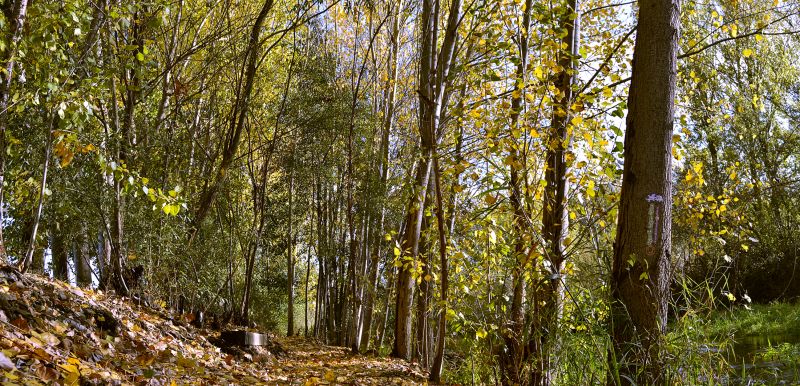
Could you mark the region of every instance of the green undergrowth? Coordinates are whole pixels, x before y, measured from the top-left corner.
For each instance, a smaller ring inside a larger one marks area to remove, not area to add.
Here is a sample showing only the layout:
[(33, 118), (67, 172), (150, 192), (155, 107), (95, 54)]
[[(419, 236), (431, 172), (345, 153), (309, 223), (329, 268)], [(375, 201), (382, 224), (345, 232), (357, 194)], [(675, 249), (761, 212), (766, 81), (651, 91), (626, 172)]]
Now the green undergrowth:
[(710, 316), (705, 330), (708, 335), (720, 337), (733, 335), (740, 336), (777, 336), (796, 335), (800, 334), (800, 304), (786, 303), (774, 303), (770, 304), (754, 304), (746, 307), (742, 306), (713, 312)]

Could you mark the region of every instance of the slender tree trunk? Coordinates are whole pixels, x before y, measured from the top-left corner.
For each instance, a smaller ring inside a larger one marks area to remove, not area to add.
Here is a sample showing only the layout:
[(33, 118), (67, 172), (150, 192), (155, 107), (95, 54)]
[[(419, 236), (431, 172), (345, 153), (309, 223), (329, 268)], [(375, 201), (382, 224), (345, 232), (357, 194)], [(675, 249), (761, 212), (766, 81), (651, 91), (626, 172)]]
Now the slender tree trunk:
[[(429, 356), (430, 348), (429, 339), (431, 328), (429, 321), (428, 311), (431, 288), (430, 278), (431, 278), (429, 255), (432, 250), (432, 243), (428, 236), (430, 224), (430, 217), (424, 215), (422, 222), (418, 260), (422, 270), (416, 298), (416, 349), (412, 355), (412, 359), (418, 361), (424, 369), (429, 367)], [(429, 182), (428, 193), (426, 196), (424, 208), (429, 206), (431, 187)]]
[(30, 237), (28, 241), (28, 245), (24, 259), (21, 260), (18, 268), (21, 272), (25, 273), (33, 260), (36, 249), (36, 241), (38, 229), (44, 206), (45, 194), (46, 187), (52, 148), (52, 141), (51, 134), (52, 130), (56, 125), (57, 119), (55, 114), (49, 126), (46, 127), (46, 139), (44, 155), (43, 173), (38, 195), (38, 202), (32, 220), (30, 230)]
[(265, 0), (259, 13), (253, 25), (245, 54), (242, 72), (243, 76), (243, 83), (236, 93), (236, 98), (231, 116), (230, 126), (227, 134), (221, 163), (213, 180), (206, 190), (202, 193), (198, 208), (194, 215), (189, 236), (189, 243), (190, 247), (201, 225), (207, 214), (213, 200), (235, 157), (244, 128), (249, 107), (249, 100), (253, 88), (258, 62), (261, 30), (264, 22), (273, 5), (273, 0)]
[(309, 301), (309, 287), (310, 267), (311, 255), (310, 250), (307, 253), (306, 265), (305, 286), (305, 296), (304, 307), (305, 311), (304, 313), (305, 317), (304, 324), (304, 336), (307, 337), (309, 336), (309, 309), (308, 305)]
[(412, 318), (411, 309), (414, 290), (414, 283), (411, 271), (414, 267), (419, 251), (419, 240), (422, 223), (422, 219), (424, 208), (424, 198), (427, 192), (428, 181), (431, 167), (430, 154), (426, 152), (423, 160), (419, 162), (415, 180), (415, 190), (407, 208), (407, 216), (405, 220), (407, 225), (402, 238), (401, 266), (398, 273), (397, 289), (395, 313), (395, 341), (392, 356), (408, 360), (411, 359), (411, 334)]
[(438, 227), (441, 277), (440, 296), (443, 307), (439, 312), (435, 355), (429, 378), (433, 383), (439, 383), (441, 375), (444, 359), (444, 351), (446, 335), (446, 321), (449, 279), (448, 274), (447, 247), (445, 223), (445, 219), (441, 189), (441, 183), (437, 153), (434, 152), (434, 186), (436, 194), (436, 203), (437, 207), (436, 212)]
[(421, 11), (421, 28), (422, 42), (420, 48), (419, 86), (420, 126), (421, 147), (423, 159), (418, 165), (415, 183), (415, 191), (407, 208), (406, 227), (401, 245), (403, 249), (402, 253), (403, 265), (398, 274), (395, 333), (395, 341), (392, 356), (405, 359), (410, 358), (411, 328), (411, 300), (413, 296), (413, 284), (409, 270), (418, 255), (420, 229), (425, 197), (432, 165), (432, 154), (435, 144), (443, 100), (454, 52), (461, 11), (461, 0), (453, 0), (451, 4), (444, 37), (437, 56), (438, 13), (439, 7), (438, 0), (423, 0)]
[(563, 267), (566, 258), (564, 242), (568, 232), (567, 196), (568, 192), (566, 153), (570, 143), (569, 128), (572, 116), (571, 107), (573, 100), (573, 85), (577, 71), (576, 66), (578, 54), (579, 35), (578, 20), (580, 20), (578, 0), (568, 0), (566, 9), (561, 18), (561, 24), (567, 33), (562, 39), (563, 50), (559, 50), (558, 57), (559, 64), (564, 70), (557, 74), (555, 84), (559, 97), (553, 107), (546, 159), (544, 202), (542, 213), (542, 231), (545, 243), (545, 257), (549, 263), (549, 267), (543, 267), (542, 278), (536, 289), (538, 297), (544, 305), (536, 315), (534, 325), (537, 330), (532, 332), (533, 352), (535, 357), (532, 374), (532, 385), (549, 385), (553, 382), (552, 373), (556, 356), (552, 354), (556, 342), (557, 324), (563, 309), (564, 283)]
[(19, 44), (26, 19), (28, 0), (6, 0), (2, 5), (5, 21), (9, 24), (5, 39), (7, 45), (0, 55), (0, 61), (5, 71), (0, 72), (0, 264), (7, 264), (7, 256), (3, 234), (3, 225), (5, 221), (4, 202), (4, 191), (6, 164), (6, 132), (8, 124), (8, 118), (9, 100)]
[[(515, 264), (512, 268), (511, 283), (511, 301), (508, 319), (506, 323), (507, 332), (503, 336), (505, 347), (499, 358), (503, 384), (508, 385), (521, 384), (523, 364), (525, 360), (523, 337), (523, 298), (525, 291), (525, 279), (524, 270), (527, 263), (527, 247), (526, 236), (528, 227), (522, 201), (522, 182), (527, 178), (523, 159), (525, 152), (520, 152), (518, 144), (512, 144), (509, 152), (511, 157), (510, 170), (510, 190), (509, 194), (510, 202), (513, 213), (513, 228), (514, 234), (513, 255)], [(530, 26), (530, 19), (532, 0), (527, 0), (520, 28), (518, 60), (515, 73), (517, 85), (525, 85), (525, 72), (527, 67), (528, 45), (528, 38)], [(519, 133), (519, 118), (524, 108), (523, 89), (519, 89), (512, 94), (511, 107), (511, 121), (512, 133)]]
[(391, 299), (395, 296), (392, 295), (395, 291), (396, 285), (398, 281), (393, 277), (396, 269), (393, 266), (387, 270), (387, 282), (390, 286), (386, 291), (386, 301), (382, 320), (379, 328), (376, 332), (376, 349), (380, 350), (383, 346), (384, 339), (386, 334), (386, 330), (390, 314)]
[[(110, 287), (110, 276), (109, 267), (111, 259), (111, 245), (108, 231), (102, 231), (100, 234), (100, 250), (98, 254), (97, 263), (98, 270), (100, 274), (98, 289), (105, 290)], [(108, 226), (103, 224), (104, 230)]]
[(611, 312), (612, 332), (612, 349), (609, 356), (611, 373), (608, 379), (608, 384), (659, 384), (666, 381), (662, 378), (663, 362), (661, 355), (661, 343), (666, 329), (670, 271), (672, 183), (672, 145), (677, 54), (680, 31), (680, 0), (641, 0), (639, 4), (639, 17), (633, 58), (632, 79), (629, 93), (624, 152), (624, 165), (621, 197), (610, 287), (613, 300)]
[(314, 210), (313, 212), (314, 204), (313, 199), (314, 193), (312, 184), (312, 198), (309, 203), (309, 225), (310, 229), (308, 233), (307, 249), (306, 254), (306, 271), (305, 280), (304, 303), (304, 337), (309, 338), (309, 285), (310, 273), (311, 251), (311, 246), (315, 244), (313, 239), (315, 235), (314, 230)]
[(390, 57), (387, 64), (388, 75), (386, 91), (385, 108), (381, 136), (381, 144), (379, 168), (380, 177), (379, 218), (377, 229), (378, 233), (373, 237), (374, 249), (371, 257), (372, 261), (369, 274), (369, 292), (367, 293), (365, 311), (366, 315), (364, 325), (365, 333), (362, 340), (362, 347), (368, 347), (371, 339), (373, 312), (377, 288), (378, 268), (381, 252), (381, 242), (385, 228), (385, 204), (387, 188), (389, 153), (389, 135), (393, 128), (395, 117), (396, 82), (398, 71), (398, 59), (400, 27), (400, 3), (388, 11), (392, 14), (392, 28), (390, 32), (391, 43), (390, 50)]
[(295, 277), (294, 268), (295, 263), (294, 254), (294, 236), (292, 227), (293, 223), (293, 207), (292, 203), (293, 199), (294, 181), (293, 165), (289, 175), (288, 216), (287, 249), (287, 282), (286, 284), (288, 300), (287, 313), (287, 336), (294, 336), (294, 275)]

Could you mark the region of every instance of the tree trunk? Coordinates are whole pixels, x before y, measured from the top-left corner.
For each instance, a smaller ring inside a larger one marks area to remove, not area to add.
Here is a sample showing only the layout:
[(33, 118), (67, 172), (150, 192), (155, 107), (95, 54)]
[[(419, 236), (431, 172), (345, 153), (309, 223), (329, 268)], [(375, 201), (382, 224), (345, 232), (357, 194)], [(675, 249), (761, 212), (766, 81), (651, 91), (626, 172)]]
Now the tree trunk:
[(395, 331), (395, 342), (392, 356), (405, 359), (410, 358), (411, 328), (411, 301), (413, 294), (413, 282), (408, 269), (417, 258), (422, 215), (424, 211), (424, 204), (432, 163), (433, 150), (435, 146), (441, 111), (456, 43), (457, 29), (460, 22), (461, 0), (453, 0), (451, 4), (441, 49), (436, 52), (439, 17), (438, 13), (439, 7), (438, 0), (423, 0), (421, 11), (421, 30), (422, 42), (420, 48), (418, 91), (420, 116), (419, 129), (421, 140), (422, 158), (417, 167), (414, 194), (407, 208), (406, 227), (401, 245), (403, 249), (402, 254), (403, 264), (398, 273)]
[(364, 329), (365, 333), (362, 340), (362, 347), (369, 347), (371, 338), (374, 304), (376, 296), (378, 273), (378, 266), (380, 259), (385, 220), (385, 204), (387, 188), (389, 153), (389, 136), (393, 128), (395, 117), (396, 82), (398, 71), (398, 63), (400, 15), (399, 4), (388, 11), (392, 14), (392, 28), (390, 32), (391, 45), (390, 50), (390, 57), (387, 64), (388, 76), (385, 93), (386, 97), (381, 136), (381, 141), (379, 171), (380, 175), (379, 218), (375, 236), (373, 238), (374, 249), (372, 254), (369, 275), (369, 290), (366, 297)]
[(415, 190), (407, 207), (406, 228), (403, 233), (402, 242), (401, 266), (398, 270), (397, 288), (395, 314), (395, 339), (392, 356), (408, 360), (411, 359), (411, 337), (412, 317), (411, 310), (414, 291), (414, 283), (411, 272), (418, 256), (419, 248), (419, 242), (425, 198), (431, 166), (430, 153), (425, 153), (424, 159), (418, 163), (415, 181)]
[(0, 59), (5, 71), (0, 71), (0, 264), (7, 264), (7, 258), (2, 225), (5, 221), (4, 204), (4, 190), (6, 163), (6, 131), (8, 124), (8, 114), (9, 100), (16, 61), (17, 48), (21, 38), (27, 12), (28, 0), (19, 0), (13, 1), (9, 0), (2, 3), (2, 10), (6, 21), (9, 25), (5, 38), (7, 46), (0, 54)]
[[(528, 256), (526, 252), (529, 243), (526, 239), (529, 228), (526, 223), (526, 215), (523, 207), (522, 184), (527, 178), (523, 157), (525, 152), (520, 152), (518, 144), (512, 144), (509, 152), (512, 159), (510, 166), (509, 180), (510, 184), (509, 200), (513, 213), (513, 230), (514, 234), (513, 255), (514, 264), (511, 277), (511, 303), (508, 319), (506, 323), (506, 331), (503, 337), (505, 348), (501, 353), (499, 360), (502, 373), (502, 381), (504, 385), (520, 384), (522, 379), (522, 370), (525, 359), (523, 336), (523, 300), (526, 284), (524, 272)], [(517, 84), (524, 85), (527, 65), (528, 47), (528, 37), (530, 28), (531, 10), (532, 0), (527, 0), (520, 29), (518, 62), (515, 73)], [(519, 89), (511, 97), (511, 122), (512, 132), (519, 132), (519, 118), (524, 109), (523, 89)]]
[(92, 285), (92, 274), (90, 262), (91, 256), (89, 240), (88, 228), (85, 223), (82, 223), (75, 241), (75, 245), (74, 262), (76, 274), (76, 284), (81, 287), (88, 288)]
[[(430, 216), (423, 216), (421, 232), (420, 236), (418, 260), (422, 270), (420, 277), (419, 286), (416, 296), (416, 350), (413, 352), (412, 359), (419, 362), (423, 368), (428, 368), (429, 364), (430, 340), (431, 327), (429, 322), (428, 311), (431, 290), (430, 275), (430, 254), (433, 244), (429, 238)], [(424, 207), (428, 208), (430, 199), (431, 186), (429, 186), (425, 201)]]
[(68, 264), (69, 254), (69, 250), (65, 240), (67, 231), (56, 222), (50, 229), (51, 237), (51, 257), (53, 273), (53, 278), (66, 282), (68, 282), (69, 276), (68, 272), (69, 268)]
[(293, 240), (294, 236), (292, 227), (293, 223), (293, 204), (292, 206), (293, 197), (294, 183), (293, 168), (289, 175), (288, 204), (289, 208), (288, 213), (287, 251), (287, 282), (286, 284), (288, 300), (287, 313), (287, 336), (294, 336), (294, 275), (294, 247)]
[(561, 19), (561, 24), (567, 33), (562, 39), (563, 50), (559, 50), (558, 61), (563, 70), (556, 77), (555, 86), (560, 96), (554, 104), (548, 143), (546, 161), (544, 200), (542, 215), (542, 231), (545, 243), (545, 258), (549, 263), (549, 267), (543, 267), (541, 281), (537, 286), (538, 296), (544, 303), (544, 307), (536, 315), (535, 327), (538, 329), (532, 333), (534, 362), (532, 374), (532, 385), (550, 385), (553, 381), (551, 373), (556, 356), (551, 355), (556, 341), (557, 323), (563, 308), (564, 277), (562, 273), (565, 260), (565, 241), (568, 230), (567, 194), (568, 194), (566, 153), (570, 142), (568, 127), (571, 121), (571, 107), (573, 100), (573, 85), (577, 70), (575, 66), (578, 54), (579, 34), (578, 22), (579, 18), (578, 0), (568, 0), (566, 9)]
[(51, 136), (52, 130), (57, 124), (57, 115), (54, 115), (49, 126), (46, 127), (44, 160), (42, 180), (39, 189), (38, 202), (32, 218), (30, 229), (30, 235), (26, 252), (25, 257), (21, 260), (18, 268), (21, 272), (25, 273), (33, 261), (36, 250), (36, 241), (40, 220), (42, 215), (45, 197), (45, 192), (47, 183), (47, 179), (52, 148), (52, 140)]
[(245, 54), (242, 72), (244, 81), (241, 88), (237, 90), (226, 142), (224, 148), (222, 161), (212, 182), (202, 194), (197, 210), (192, 221), (188, 244), (191, 245), (211, 205), (215, 196), (231, 165), (234, 160), (245, 124), (249, 106), (250, 95), (253, 88), (258, 62), (261, 30), (264, 22), (273, 5), (273, 0), (265, 0), (251, 30), (247, 48)]
[(435, 357), (430, 373), (429, 379), (434, 383), (439, 383), (443, 366), (445, 341), (446, 337), (446, 321), (448, 294), (448, 286), (449, 284), (447, 258), (447, 248), (445, 222), (445, 217), (442, 205), (443, 205), (439, 167), (437, 154), (434, 151), (434, 185), (436, 196), (436, 214), (438, 226), (441, 277), (440, 296), (443, 307), (439, 312)]
[(625, 138), (623, 179), (611, 280), (612, 306), (612, 349), (609, 354), (610, 368), (609, 384), (659, 384), (665, 382), (662, 377), (663, 363), (660, 354), (661, 341), (666, 328), (669, 294), (671, 231), (672, 177), (671, 173), (675, 86), (676, 82), (676, 59), (680, 30), (680, 0), (640, 0), (638, 27), (634, 51)]
[[(304, 314), (305, 318), (304, 323), (304, 336), (309, 338), (309, 309), (308, 305), (309, 301), (309, 286), (310, 268), (311, 254), (310, 249), (307, 252), (306, 266), (305, 285), (304, 299), (305, 297), (304, 305)], [(311, 234), (313, 234), (313, 230), (312, 228)]]
[(111, 259), (111, 245), (108, 231), (107, 230), (107, 225), (103, 224), (104, 230), (100, 234), (100, 240), (98, 244), (97, 266), (99, 274), (99, 278), (98, 289), (105, 290), (109, 288), (110, 284), (110, 276), (109, 267)]

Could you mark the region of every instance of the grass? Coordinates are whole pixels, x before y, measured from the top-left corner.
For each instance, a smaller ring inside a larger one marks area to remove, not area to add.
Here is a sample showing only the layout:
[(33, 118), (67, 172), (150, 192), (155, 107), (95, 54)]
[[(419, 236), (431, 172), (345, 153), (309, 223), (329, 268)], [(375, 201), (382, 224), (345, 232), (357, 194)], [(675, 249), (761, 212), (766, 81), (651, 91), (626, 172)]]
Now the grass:
[(800, 305), (789, 303), (774, 303), (761, 305), (752, 304), (749, 308), (739, 307), (728, 310), (716, 311), (710, 315), (708, 325), (704, 327), (708, 336), (730, 336), (734, 334), (740, 336), (776, 336), (797, 335), (800, 331)]

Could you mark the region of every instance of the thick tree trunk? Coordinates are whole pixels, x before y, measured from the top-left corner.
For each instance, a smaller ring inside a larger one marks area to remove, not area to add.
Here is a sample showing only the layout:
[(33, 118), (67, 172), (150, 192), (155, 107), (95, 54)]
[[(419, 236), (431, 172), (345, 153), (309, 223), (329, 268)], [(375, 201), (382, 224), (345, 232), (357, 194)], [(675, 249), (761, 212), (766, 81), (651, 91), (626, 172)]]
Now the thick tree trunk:
[(671, 232), (672, 176), (672, 145), (676, 75), (676, 57), (680, 32), (680, 0), (641, 0), (639, 4), (639, 20), (634, 51), (625, 140), (623, 180), (611, 279), (612, 307), (612, 350), (609, 356), (611, 372), (608, 384), (659, 384), (665, 382), (662, 377), (663, 361), (660, 355), (661, 341), (666, 328), (669, 293)]
[(76, 281), (77, 285), (86, 288), (90, 287), (92, 283), (92, 274), (90, 262), (91, 256), (89, 240), (88, 228), (85, 223), (82, 223), (78, 232), (75, 242), (74, 262), (76, 275)]
[(51, 246), (51, 257), (53, 273), (53, 278), (66, 282), (68, 281), (69, 277), (68, 271), (69, 267), (68, 263), (69, 257), (69, 250), (66, 241), (66, 231), (56, 223), (50, 228)]

